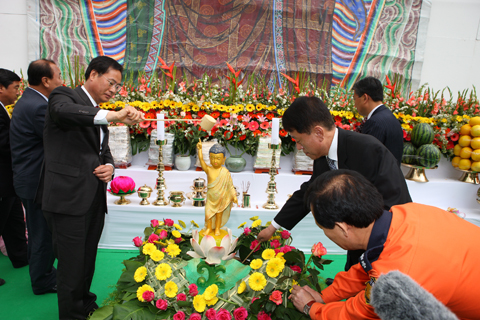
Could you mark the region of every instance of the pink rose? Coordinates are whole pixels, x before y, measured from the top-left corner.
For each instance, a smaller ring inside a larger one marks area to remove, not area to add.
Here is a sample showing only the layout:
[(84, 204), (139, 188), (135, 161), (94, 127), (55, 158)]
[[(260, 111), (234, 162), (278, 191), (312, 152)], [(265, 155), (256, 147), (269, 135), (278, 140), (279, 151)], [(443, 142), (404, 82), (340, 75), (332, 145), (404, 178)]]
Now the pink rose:
[(271, 320), (271, 318), (268, 314), (263, 311), (262, 311), (257, 315), (257, 319), (260, 320)]
[(140, 247), (143, 243), (142, 239), (141, 238), (137, 236), (137, 238), (136, 236), (133, 240), (134, 244), (136, 247)]
[(189, 318), (189, 320), (201, 320), (201, 318), (202, 318), (200, 314), (196, 313), (193, 313)]
[(127, 193), (135, 191), (135, 183), (132, 178), (131, 178), (127, 176), (116, 176), (110, 183), (111, 192), (116, 194), (123, 193)]
[(275, 249), (279, 247), (281, 245), (278, 239), (276, 239), (270, 242), (271, 247), (275, 248)]
[(292, 265), (294, 266), (290, 266), (291, 269), (296, 272), (301, 273), (302, 269), (298, 266), (296, 265)]
[(163, 311), (167, 310), (168, 304), (167, 300), (160, 299), (156, 301), (156, 307), (161, 310)]
[(151, 220), (151, 226), (153, 227), (157, 227), (159, 225), (159, 221), (155, 219)]
[(173, 220), (169, 219), (164, 219), (165, 225), (168, 226), (173, 226), (174, 222)]
[(282, 302), (282, 292), (278, 290), (274, 290), (276, 291), (273, 291), (269, 298), (269, 300), (273, 302), (277, 305), (280, 305)]
[(327, 254), (327, 250), (326, 249), (321, 242), (315, 243), (312, 247), (311, 251), (313, 255), (319, 258), (322, 256)]
[[(259, 242), (258, 240), (254, 240), (254, 242), (253, 240), (250, 246), (251, 251), (252, 250), (257, 246)], [(258, 246), (256, 250), (255, 251), (255, 252), (259, 250), (260, 250), (260, 246)]]
[(245, 228), (244, 229), (243, 235), (244, 234), (245, 235), (249, 235), (251, 233), (251, 229), (247, 227)]
[(244, 320), (248, 317), (248, 313), (246, 309), (243, 307), (239, 307), (233, 311), (234, 319), (237, 320)]
[(179, 293), (177, 296), (177, 301), (186, 301), (186, 295), (183, 293)]
[(154, 243), (154, 242), (159, 240), (159, 236), (154, 233), (153, 233), (149, 236), (148, 241), (150, 243)]
[(175, 315), (174, 313), (173, 320), (185, 320), (185, 313), (182, 311), (178, 311)]
[(142, 298), (147, 302), (149, 302), (153, 300), (154, 298), (154, 292), (150, 291), (145, 291), (144, 293), (143, 291)]
[(164, 239), (168, 236), (168, 232), (165, 230), (161, 230), (159, 237), (159, 238), (163, 240)]
[(181, 238), (177, 238), (174, 240), (175, 244), (178, 244), (184, 240), (180, 237)]
[(291, 233), (287, 230), (283, 230), (281, 233), (281, 237), (284, 239), (288, 239), (291, 235)]
[(285, 245), (282, 249), (282, 252), (285, 253), (289, 252), (294, 249), (295, 249), (295, 247), (286, 245), (286, 247)]
[(194, 297), (195, 296), (198, 294), (198, 288), (196, 284), (190, 284), (189, 287), (189, 292), (190, 296)]
[(231, 320), (232, 317), (231, 316), (230, 312), (223, 308), (218, 311), (216, 316), (216, 320)]
[(215, 320), (216, 318), (216, 311), (212, 308), (211, 308), (207, 310), (205, 314), (208, 320)]

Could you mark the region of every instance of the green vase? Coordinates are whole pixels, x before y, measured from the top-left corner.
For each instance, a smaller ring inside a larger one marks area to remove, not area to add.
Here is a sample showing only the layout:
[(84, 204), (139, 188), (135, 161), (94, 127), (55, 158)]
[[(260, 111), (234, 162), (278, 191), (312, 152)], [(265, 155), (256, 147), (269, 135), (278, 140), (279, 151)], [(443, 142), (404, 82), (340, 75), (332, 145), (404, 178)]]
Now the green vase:
[(226, 168), (231, 172), (240, 172), (244, 169), (246, 165), (246, 161), (242, 156), (238, 155), (231, 155), (230, 157), (226, 159), (225, 164)]

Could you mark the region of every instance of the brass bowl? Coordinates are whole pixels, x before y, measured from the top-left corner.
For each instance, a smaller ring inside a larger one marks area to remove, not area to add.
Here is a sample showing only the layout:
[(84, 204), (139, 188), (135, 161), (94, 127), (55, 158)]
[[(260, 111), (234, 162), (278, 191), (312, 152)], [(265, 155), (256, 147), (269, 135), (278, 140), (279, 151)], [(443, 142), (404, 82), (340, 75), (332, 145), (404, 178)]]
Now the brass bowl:
[(457, 168), (459, 167), (454, 167), (454, 169), (455, 169), (462, 172), (463, 173), (461, 177), (457, 180), (464, 182), (474, 184), (480, 184), (480, 181), (478, 177), (478, 173), (474, 171), (468, 170), (464, 170)]
[(150, 204), (148, 200), (152, 192), (153, 191), (151, 187), (150, 187), (145, 184), (144, 186), (138, 188), (137, 192), (139, 197), (142, 198), (140, 205), (148, 205)]
[(186, 199), (183, 191), (171, 191), (168, 197), (168, 199), (173, 207), (181, 207), (183, 203), (184, 203)]

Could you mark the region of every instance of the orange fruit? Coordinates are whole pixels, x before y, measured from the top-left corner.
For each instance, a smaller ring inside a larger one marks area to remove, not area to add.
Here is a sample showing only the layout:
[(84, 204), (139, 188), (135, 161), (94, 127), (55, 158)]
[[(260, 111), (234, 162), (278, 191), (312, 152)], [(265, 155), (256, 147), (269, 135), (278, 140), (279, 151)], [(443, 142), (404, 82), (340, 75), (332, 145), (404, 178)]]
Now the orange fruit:
[(462, 170), (469, 170), (471, 166), (471, 160), (469, 159), (461, 159), (459, 162), (458, 168)]
[(471, 132), (471, 136), (476, 137), (480, 136), (480, 125), (474, 125), (473, 127), (472, 125)]
[(470, 158), (474, 161), (480, 161), (480, 149), (476, 149), (472, 151)]
[(458, 167), (459, 163), (461, 159), (459, 156), (457, 156), (453, 158), (452, 161), (452, 166), (454, 167)]
[(465, 147), (461, 149), (460, 153), (460, 157), (464, 159), (469, 159), (473, 150), (469, 147)]
[(456, 144), (454, 147), (454, 150), (453, 151), (455, 156), (459, 156), (460, 154), (460, 150), (461, 152), (462, 146), (460, 144)]
[(480, 125), (480, 117), (476, 116), (478, 117), (474, 117), (470, 119), (469, 124), (472, 127), (476, 125)]
[(471, 140), (470, 145), (472, 148), (473, 149), (480, 149), (480, 137), (475, 137)]
[(459, 137), (458, 144), (463, 147), (467, 147), (471, 145), (470, 144), (472, 137), (468, 135), (463, 135)]
[(471, 170), (476, 172), (480, 172), (480, 162), (478, 161), (474, 162), (471, 165)]
[(462, 126), (460, 130), (460, 135), (470, 135), (471, 127), (469, 124), (466, 124)]

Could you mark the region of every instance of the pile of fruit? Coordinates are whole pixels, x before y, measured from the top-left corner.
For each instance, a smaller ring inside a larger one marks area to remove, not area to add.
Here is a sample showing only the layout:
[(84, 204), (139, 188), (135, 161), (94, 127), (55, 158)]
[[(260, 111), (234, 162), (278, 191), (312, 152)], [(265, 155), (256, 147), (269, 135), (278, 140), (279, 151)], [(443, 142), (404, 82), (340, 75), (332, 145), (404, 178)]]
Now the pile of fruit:
[(452, 165), (462, 170), (470, 170), (476, 172), (480, 172), (480, 117), (474, 117), (470, 119), (469, 123), (462, 126), (460, 130), (460, 136), (458, 141), (454, 148), (454, 154), (455, 156), (452, 160)]
[(419, 123), (413, 127), (411, 134), (411, 142), (405, 142), (403, 149), (402, 163), (428, 168), (433, 168), (439, 163), (441, 155), (440, 149), (432, 143), (434, 139), (434, 133), (433, 129), (429, 124), (423, 123)]

